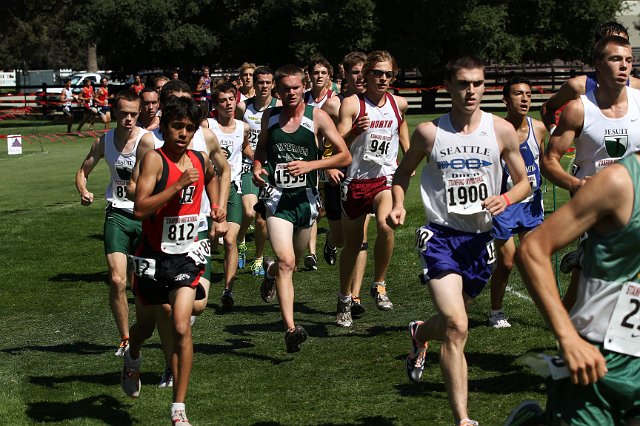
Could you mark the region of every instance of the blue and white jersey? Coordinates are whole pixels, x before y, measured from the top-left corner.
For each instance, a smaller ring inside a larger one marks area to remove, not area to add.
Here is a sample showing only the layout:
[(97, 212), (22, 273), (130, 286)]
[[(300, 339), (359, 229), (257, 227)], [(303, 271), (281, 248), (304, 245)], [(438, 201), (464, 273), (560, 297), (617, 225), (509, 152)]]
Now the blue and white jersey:
[[(538, 199), (541, 203), (541, 192), (540, 190), (541, 176), (539, 164), (540, 150), (540, 145), (536, 138), (533, 126), (533, 122), (530, 117), (526, 117), (529, 130), (527, 138), (520, 144), (520, 152), (525, 163), (527, 173), (527, 177), (531, 187), (531, 194), (526, 198), (520, 203), (531, 202)], [(502, 160), (503, 174), (501, 189), (501, 194), (508, 191), (513, 187), (513, 182), (505, 162)]]

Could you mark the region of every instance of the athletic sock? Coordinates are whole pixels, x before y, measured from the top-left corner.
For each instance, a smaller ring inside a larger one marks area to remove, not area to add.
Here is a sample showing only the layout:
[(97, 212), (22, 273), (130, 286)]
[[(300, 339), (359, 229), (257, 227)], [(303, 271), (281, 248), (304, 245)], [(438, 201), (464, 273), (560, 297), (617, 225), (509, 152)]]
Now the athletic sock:
[(183, 410), (184, 412), (185, 408), (186, 408), (184, 403), (177, 403), (173, 402), (171, 406), (171, 415), (174, 415), (176, 411), (181, 410)]
[(495, 310), (491, 309), (490, 310), (490, 316), (494, 316), (500, 313), (503, 313), (502, 309)]
[(351, 301), (352, 300), (352, 296), (351, 295), (345, 296), (341, 294), (339, 294), (339, 298), (342, 303), (347, 303)]
[(379, 282), (374, 282), (376, 281), (372, 282), (372, 288), (374, 288), (378, 286), (386, 287), (386, 283), (385, 281)]

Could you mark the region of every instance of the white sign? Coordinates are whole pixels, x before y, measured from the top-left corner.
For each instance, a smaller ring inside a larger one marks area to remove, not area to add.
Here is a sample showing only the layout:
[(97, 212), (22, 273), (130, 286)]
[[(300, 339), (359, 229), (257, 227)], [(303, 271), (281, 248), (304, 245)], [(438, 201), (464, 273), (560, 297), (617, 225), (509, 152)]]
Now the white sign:
[(11, 155), (17, 155), (22, 154), (22, 139), (21, 135), (8, 135), (7, 138), (7, 142), (8, 154)]
[(11, 72), (1, 71), (0, 74), (0, 86), (11, 87), (16, 86), (16, 73), (15, 71)]

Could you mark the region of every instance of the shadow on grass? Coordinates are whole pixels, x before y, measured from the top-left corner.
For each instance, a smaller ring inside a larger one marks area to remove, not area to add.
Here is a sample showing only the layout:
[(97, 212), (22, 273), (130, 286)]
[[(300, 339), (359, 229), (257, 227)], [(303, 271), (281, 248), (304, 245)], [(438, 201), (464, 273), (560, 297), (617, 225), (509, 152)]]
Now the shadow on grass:
[(88, 238), (100, 241), (104, 241), (104, 235), (102, 234), (91, 234), (87, 236), (89, 237)]
[[(48, 388), (55, 389), (61, 384), (72, 383), (77, 383), (77, 382), (114, 387), (120, 387), (120, 370), (114, 370), (113, 372), (100, 374), (84, 375), (52, 376), (34, 376), (30, 378), (30, 383)], [(147, 383), (157, 383), (161, 376), (161, 372), (143, 372), (141, 374), (141, 381), (143, 384)]]
[(276, 365), (292, 361), (294, 358), (278, 358), (260, 354), (245, 352), (239, 352), (240, 349), (245, 349), (254, 348), (255, 346), (252, 342), (242, 339), (227, 339), (228, 345), (197, 343), (194, 346), (194, 353), (200, 354), (217, 355), (231, 355), (259, 361), (266, 361)]
[(320, 423), (319, 426), (362, 426), (366, 425), (387, 426), (392, 426), (396, 423), (391, 419), (386, 417), (380, 416), (371, 416), (369, 417), (364, 417), (359, 419), (355, 422), (351, 423), (346, 423), (342, 422), (336, 423)]
[(48, 281), (53, 282), (57, 282), (64, 283), (71, 282), (106, 283), (108, 280), (108, 271), (99, 271), (101, 272), (89, 273), (61, 273), (51, 277), (49, 277)]
[(100, 395), (71, 402), (60, 402), (46, 401), (29, 403), (27, 408), (26, 413), (34, 422), (41, 423), (62, 422), (77, 419), (94, 419), (99, 420), (109, 425), (132, 425), (133, 423), (130, 415), (128, 412), (128, 407), (113, 397), (106, 395)]
[(66, 343), (51, 346), (35, 345), (28, 345), (11, 348), (0, 349), (0, 351), (12, 355), (20, 355), (25, 351), (37, 351), (59, 353), (69, 353), (79, 355), (99, 355), (111, 350), (115, 350), (115, 345), (111, 346), (103, 345), (97, 345), (92, 343), (82, 342)]

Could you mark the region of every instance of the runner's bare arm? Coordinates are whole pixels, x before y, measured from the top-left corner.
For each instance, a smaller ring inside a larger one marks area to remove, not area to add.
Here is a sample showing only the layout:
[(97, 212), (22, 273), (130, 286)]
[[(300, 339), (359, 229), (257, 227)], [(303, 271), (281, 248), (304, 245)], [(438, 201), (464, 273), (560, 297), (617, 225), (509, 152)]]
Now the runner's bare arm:
[(91, 173), (95, 166), (104, 155), (104, 136), (102, 136), (93, 143), (87, 156), (84, 160), (76, 175), (75, 181), (76, 187), (81, 197), (81, 205), (90, 205), (94, 200), (94, 194), (87, 189), (87, 180), (90, 173)]
[(550, 131), (556, 126), (556, 113), (562, 106), (584, 94), (586, 83), (586, 76), (578, 76), (570, 79), (563, 83), (559, 90), (546, 101), (541, 107), (541, 118), (547, 129)]
[(203, 129), (203, 133), (205, 138), (205, 142), (209, 151), (209, 157), (218, 173), (219, 189), (217, 203), (215, 199), (211, 199), (211, 203), (215, 203), (220, 207), (217, 209), (212, 209), (212, 218), (217, 221), (221, 222), (226, 220), (227, 203), (230, 189), (230, 183), (231, 169), (222, 150), (219, 145), (218, 140), (214, 133), (208, 129)]
[(265, 165), (267, 158), (267, 152), (268, 124), (271, 112), (269, 109), (265, 111), (261, 120), (261, 130), (254, 154), (253, 171), (253, 179), (256, 185), (260, 187), (264, 186), (266, 182), (263, 177), (268, 174), (267, 170), (263, 167)]
[(135, 200), (136, 184), (139, 172), (140, 164), (141, 160), (146, 154), (148, 152), (154, 149), (155, 146), (154, 139), (151, 133), (146, 133), (140, 140), (136, 149), (136, 162), (133, 168), (131, 177), (127, 186), (126, 191), (127, 198), (133, 201)]

